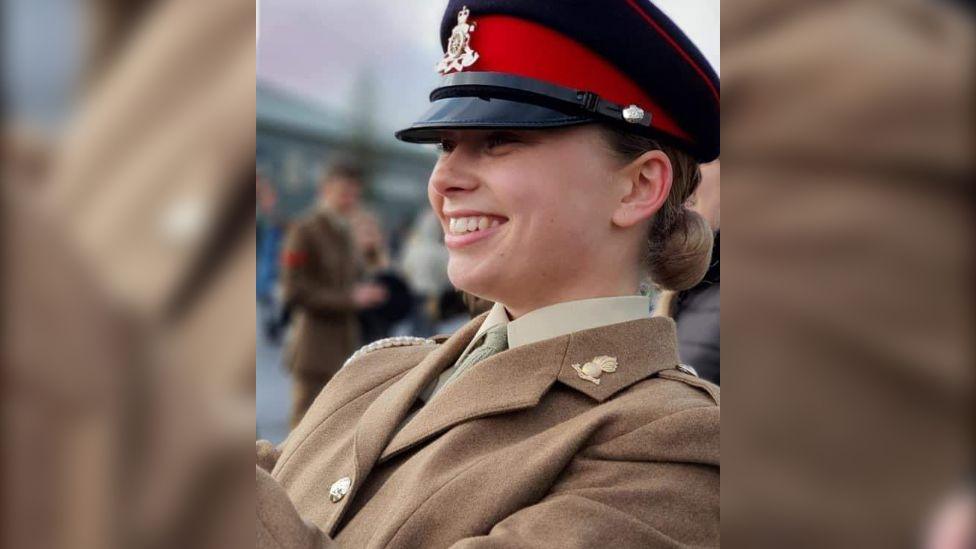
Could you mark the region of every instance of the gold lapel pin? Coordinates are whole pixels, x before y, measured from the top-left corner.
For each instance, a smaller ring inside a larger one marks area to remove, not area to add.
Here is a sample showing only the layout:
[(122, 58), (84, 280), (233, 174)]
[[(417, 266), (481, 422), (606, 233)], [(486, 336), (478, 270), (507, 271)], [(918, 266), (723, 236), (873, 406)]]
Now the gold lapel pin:
[(604, 372), (608, 373), (612, 373), (616, 371), (618, 365), (615, 357), (607, 356), (599, 356), (582, 365), (574, 364), (572, 366), (577, 372), (580, 377), (597, 385), (600, 385), (600, 378)]

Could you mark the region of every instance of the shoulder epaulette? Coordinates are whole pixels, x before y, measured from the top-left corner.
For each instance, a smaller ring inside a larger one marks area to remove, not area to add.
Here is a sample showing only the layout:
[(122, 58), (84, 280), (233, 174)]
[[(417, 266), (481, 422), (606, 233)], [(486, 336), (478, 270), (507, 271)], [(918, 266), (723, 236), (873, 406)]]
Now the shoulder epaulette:
[(720, 404), (720, 391), (719, 387), (708, 381), (702, 379), (694, 368), (685, 364), (679, 364), (675, 368), (660, 371), (658, 375), (667, 379), (680, 381), (698, 388), (702, 390), (708, 394), (716, 404)]
[(364, 346), (351, 355), (344, 363), (343, 367), (359, 357), (374, 351), (386, 348), (409, 346), (438, 344), (435, 340), (427, 338), (408, 336), (396, 336), (375, 341)]

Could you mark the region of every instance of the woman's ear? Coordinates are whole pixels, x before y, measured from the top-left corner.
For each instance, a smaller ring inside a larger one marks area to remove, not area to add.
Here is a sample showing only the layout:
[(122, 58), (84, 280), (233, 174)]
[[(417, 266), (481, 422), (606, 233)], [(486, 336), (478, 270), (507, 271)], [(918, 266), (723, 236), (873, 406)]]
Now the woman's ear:
[(646, 152), (624, 167), (619, 173), (620, 181), (625, 191), (613, 212), (612, 221), (616, 226), (627, 228), (638, 224), (648, 219), (656, 213), (666, 201), (672, 185), (672, 166), (670, 160), (663, 151), (656, 150)]

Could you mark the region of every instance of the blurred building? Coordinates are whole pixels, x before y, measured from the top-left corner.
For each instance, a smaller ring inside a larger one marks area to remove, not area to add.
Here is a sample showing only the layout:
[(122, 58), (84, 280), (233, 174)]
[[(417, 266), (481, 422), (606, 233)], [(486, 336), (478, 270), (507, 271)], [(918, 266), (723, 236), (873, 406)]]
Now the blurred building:
[(285, 222), (300, 215), (315, 203), (319, 178), (331, 161), (350, 160), (363, 164), (368, 182), (366, 201), (381, 218), (386, 234), (396, 244), (408, 225), (427, 205), (426, 184), (436, 159), (435, 151), (403, 144), (395, 140), (392, 135), (379, 134), (371, 130), (368, 105), (354, 105), (350, 110), (357, 110), (356, 116), (348, 116), (299, 95), (259, 80), (256, 90), (256, 164), (259, 171), (268, 178), (277, 192), (276, 216)]

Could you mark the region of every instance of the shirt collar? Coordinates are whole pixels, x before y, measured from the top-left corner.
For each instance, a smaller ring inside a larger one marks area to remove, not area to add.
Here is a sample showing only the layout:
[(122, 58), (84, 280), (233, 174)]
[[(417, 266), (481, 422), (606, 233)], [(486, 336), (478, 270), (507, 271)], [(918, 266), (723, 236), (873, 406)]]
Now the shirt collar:
[(560, 303), (534, 310), (515, 320), (510, 320), (505, 307), (498, 302), (493, 306), (475, 336), (474, 341), (490, 329), (500, 325), (506, 325), (508, 334), (508, 348), (514, 348), (576, 332), (624, 322), (642, 319), (650, 316), (650, 301), (648, 297), (635, 295), (586, 299)]
[(471, 342), (476, 341), (490, 329), (500, 325), (506, 325), (511, 322), (504, 306), (499, 303), (495, 303), (482, 323)]

